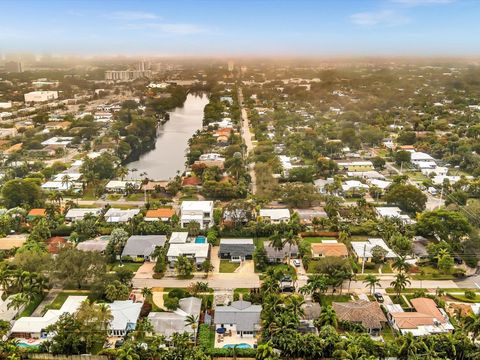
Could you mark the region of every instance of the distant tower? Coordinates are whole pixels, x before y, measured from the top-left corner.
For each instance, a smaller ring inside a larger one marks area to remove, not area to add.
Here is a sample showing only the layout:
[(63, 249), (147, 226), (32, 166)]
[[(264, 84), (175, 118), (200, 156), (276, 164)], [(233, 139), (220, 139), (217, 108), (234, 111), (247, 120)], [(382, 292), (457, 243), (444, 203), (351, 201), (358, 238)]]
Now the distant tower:
[(228, 60), (228, 71), (232, 72), (234, 69), (234, 61), (230, 60), (229, 62)]
[(6, 72), (19, 73), (23, 72), (22, 71), (22, 65), (20, 61), (9, 61), (7, 62), (6, 62), (4, 67)]

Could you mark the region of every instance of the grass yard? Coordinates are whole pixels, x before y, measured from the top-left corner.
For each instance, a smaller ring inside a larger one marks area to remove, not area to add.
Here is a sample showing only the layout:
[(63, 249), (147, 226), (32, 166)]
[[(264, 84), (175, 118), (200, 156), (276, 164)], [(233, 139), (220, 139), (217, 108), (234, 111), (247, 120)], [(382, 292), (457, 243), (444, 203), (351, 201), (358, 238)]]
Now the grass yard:
[(136, 273), (138, 270), (143, 264), (144, 263), (125, 262), (123, 262), (123, 266), (118, 262), (114, 264), (113, 264), (111, 268), (112, 271), (115, 271), (121, 268), (127, 269), (133, 272), (134, 273)]
[(46, 307), (47, 310), (52, 309), (57, 310), (61, 308), (61, 307), (69, 296), (87, 296), (91, 293), (88, 291), (63, 291), (59, 294), (58, 294), (51, 304)]
[(107, 196), (107, 200), (114, 201), (115, 201), (119, 200), (122, 196), (123, 195), (117, 194), (108, 194)]
[(144, 194), (142, 193), (135, 193), (127, 196), (126, 199), (129, 201), (143, 201), (144, 199)]
[(305, 237), (304, 239), (303, 237), (303, 242), (306, 242), (311, 244), (316, 243), (320, 243), (324, 240), (336, 240), (335, 238), (329, 237)]
[(19, 319), (21, 317), (26, 317), (31, 316), (31, 315), (42, 301), (46, 295), (48, 293), (44, 292), (42, 296), (37, 298), (33, 301), (26, 305), (26, 306), (22, 312), (18, 315)]
[(456, 278), (453, 275), (449, 274), (441, 274), (438, 269), (432, 266), (423, 266), (419, 268), (419, 271), (423, 272), (423, 274), (417, 273), (418, 274), (413, 274), (411, 275), (412, 279), (419, 280), (452, 280)]
[(220, 273), (232, 273), (239, 267), (240, 263), (237, 263), (231, 262), (227, 260), (221, 260), (220, 263), (220, 270), (219, 268)]
[(470, 299), (466, 297), (465, 296), (464, 294), (448, 293), (447, 295), (453, 299), (456, 300), (469, 303), (476, 303), (480, 302), (480, 296), (478, 293), (474, 299)]
[(320, 300), (320, 305), (323, 306), (332, 305), (333, 302), (347, 302), (351, 301), (351, 296), (349, 295), (321, 295)]

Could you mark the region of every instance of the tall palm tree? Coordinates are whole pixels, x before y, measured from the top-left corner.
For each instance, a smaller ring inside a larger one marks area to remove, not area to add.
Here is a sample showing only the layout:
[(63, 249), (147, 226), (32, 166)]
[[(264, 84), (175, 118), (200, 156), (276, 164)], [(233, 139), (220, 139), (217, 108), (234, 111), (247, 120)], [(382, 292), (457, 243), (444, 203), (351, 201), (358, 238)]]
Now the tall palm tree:
[(392, 265), (393, 268), (398, 270), (400, 272), (408, 272), (408, 271), (411, 267), (411, 265), (406, 261), (406, 257), (404, 256), (400, 256), (396, 258)]
[(61, 181), (62, 186), (64, 186), (68, 189), (69, 189), (71, 182), (71, 177), (67, 174), (66, 174), (62, 176)]
[(284, 240), (283, 241), (283, 246), (288, 245), (289, 245), (288, 260), (288, 262), (286, 263), (290, 264), (291, 253), (291, 249), (293, 245), (297, 245), (300, 243), (301, 239), (291, 231), (289, 232), (288, 232)]
[(145, 287), (143, 289), (142, 287), (141, 293), (144, 299), (150, 299), (152, 297), (153, 293), (151, 288)]
[(274, 234), (269, 237), (270, 243), (271, 247), (279, 251), (281, 251), (284, 247), (284, 243), (282, 237), (278, 231), (275, 231)]
[(470, 313), (470, 314), (462, 319), (462, 322), (464, 326), (465, 330), (467, 330), (471, 335), (473, 340), (477, 339), (479, 337), (480, 333), (480, 315), (472, 313)]
[(368, 274), (363, 282), (364, 283), (369, 287), (370, 287), (370, 294), (374, 293), (375, 291), (376, 286), (380, 286), (379, 278), (376, 276), (372, 274)]
[(409, 285), (411, 284), (410, 279), (409, 281), (408, 276), (402, 273), (398, 273), (395, 277), (394, 281), (393, 281), (389, 284), (393, 287), (397, 294), (397, 297), (399, 297), (401, 292)]
[(408, 333), (398, 338), (399, 345), (398, 348), (398, 357), (401, 359), (413, 359), (417, 357), (421, 353), (427, 353), (428, 349), (425, 343), (422, 338), (417, 338), (412, 335), (412, 333)]
[(194, 343), (196, 346), (197, 338), (197, 331), (199, 319), (198, 315), (190, 314), (185, 319), (185, 324), (186, 326), (190, 326), (194, 332), (194, 336), (193, 334), (194, 339)]

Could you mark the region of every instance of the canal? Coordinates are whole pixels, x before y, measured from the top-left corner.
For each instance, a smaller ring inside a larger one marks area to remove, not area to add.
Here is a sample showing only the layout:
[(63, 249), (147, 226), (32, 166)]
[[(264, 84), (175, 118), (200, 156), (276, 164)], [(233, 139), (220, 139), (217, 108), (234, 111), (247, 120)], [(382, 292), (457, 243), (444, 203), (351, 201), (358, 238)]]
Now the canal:
[(170, 119), (164, 124), (159, 126), (157, 139), (154, 149), (140, 156), (139, 160), (130, 163), (126, 166), (131, 170), (136, 169), (130, 173), (130, 178), (139, 178), (141, 173), (146, 173), (148, 178), (156, 180), (167, 180), (176, 176), (177, 171), (183, 172), (185, 168), (185, 152), (188, 147), (188, 141), (196, 131), (202, 127), (203, 112), (205, 105), (209, 102), (207, 94), (188, 94), (183, 107), (179, 107), (170, 112)]

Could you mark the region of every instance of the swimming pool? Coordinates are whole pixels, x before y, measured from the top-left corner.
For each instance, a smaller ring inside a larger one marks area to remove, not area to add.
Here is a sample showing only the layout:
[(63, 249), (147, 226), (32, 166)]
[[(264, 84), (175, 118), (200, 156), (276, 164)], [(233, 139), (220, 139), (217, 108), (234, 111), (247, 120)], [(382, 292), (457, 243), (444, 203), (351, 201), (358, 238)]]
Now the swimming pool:
[(242, 343), (238, 344), (225, 344), (222, 348), (231, 349), (235, 347), (239, 349), (250, 349), (253, 347), (249, 344), (245, 343)]
[(200, 244), (202, 244), (206, 242), (206, 238), (203, 236), (197, 236), (195, 239), (195, 243)]

